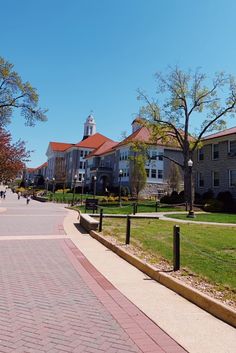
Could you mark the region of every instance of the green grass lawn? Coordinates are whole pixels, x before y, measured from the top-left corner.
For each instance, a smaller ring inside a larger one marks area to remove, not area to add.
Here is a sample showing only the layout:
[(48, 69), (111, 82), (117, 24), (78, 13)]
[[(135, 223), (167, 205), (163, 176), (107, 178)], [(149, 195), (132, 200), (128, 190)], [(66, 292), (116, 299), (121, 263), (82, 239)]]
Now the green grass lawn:
[[(118, 203), (116, 206), (113, 202), (113, 204), (109, 205), (109, 203), (105, 204), (106, 203), (100, 204), (100, 208), (98, 209), (98, 213), (100, 212), (99, 209), (103, 207), (103, 213), (106, 214), (132, 214), (133, 212), (133, 203), (127, 202), (123, 202), (121, 208)], [(138, 203), (137, 212), (140, 213), (151, 213), (156, 212), (156, 209), (155, 202), (140, 202)], [(166, 206), (164, 205), (159, 205), (161, 206), (157, 208), (157, 212), (165, 212), (172, 211), (179, 212), (177, 211), (182, 211), (184, 210), (179, 208)], [(79, 206), (78, 208), (81, 212), (85, 212), (85, 207), (83, 206)], [(91, 212), (88, 209), (87, 213)]]
[(194, 221), (198, 222), (201, 221), (210, 222), (227, 223), (231, 223), (235, 224), (236, 222), (236, 214), (232, 214), (216, 213), (207, 213), (205, 214), (196, 214), (196, 217), (194, 218), (189, 218), (188, 219), (187, 214), (166, 214), (165, 216), (170, 218), (174, 218), (184, 220)]
[[(181, 224), (180, 228), (181, 238), (181, 267), (205, 279), (221, 288), (228, 289), (235, 292), (232, 295), (236, 301), (236, 232), (235, 228), (209, 225), (191, 224)], [(153, 262), (157, 262), (164, 258), (172, 265), (173, 257), (172, 252), (173, 244), (173, 222), (154, 220), (141, 220), (133, 219), (131, 222), (131, 244), (137, 247), (145, 252), (149, 255)], [(110, 235), (115, 237), (124, 245), (126, 224), (124, 219), (114, 219), (104, 218), (103, 223), (103, 234), (106, 236)]]

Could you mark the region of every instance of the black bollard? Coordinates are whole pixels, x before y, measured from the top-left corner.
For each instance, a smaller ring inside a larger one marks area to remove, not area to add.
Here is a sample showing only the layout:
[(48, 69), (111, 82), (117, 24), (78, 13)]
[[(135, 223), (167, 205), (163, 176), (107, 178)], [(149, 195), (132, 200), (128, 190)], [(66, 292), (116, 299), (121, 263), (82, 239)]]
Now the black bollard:
[(180, 227), (177, 225), (176, 224), (173, 228), (173, 267), (174, 271), (178, 271), (180, 268)]
[(126, 245), (130, 243), (130, 239), (131, 223), (131, 219), (129, 215), (127, 215), (127, 219), (126, 234)]

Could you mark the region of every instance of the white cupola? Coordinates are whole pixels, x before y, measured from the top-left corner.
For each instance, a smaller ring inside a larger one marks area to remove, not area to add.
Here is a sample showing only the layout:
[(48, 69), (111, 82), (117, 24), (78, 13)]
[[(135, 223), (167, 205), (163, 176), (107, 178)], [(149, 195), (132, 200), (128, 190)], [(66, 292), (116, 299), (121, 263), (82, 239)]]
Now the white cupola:
[(96, 132), (96, 125), (94, 117), (90, 114), (87, 118), (85, 123), (84, 124), (84, 135), (83, 139), (84, 139), (95, 134)]

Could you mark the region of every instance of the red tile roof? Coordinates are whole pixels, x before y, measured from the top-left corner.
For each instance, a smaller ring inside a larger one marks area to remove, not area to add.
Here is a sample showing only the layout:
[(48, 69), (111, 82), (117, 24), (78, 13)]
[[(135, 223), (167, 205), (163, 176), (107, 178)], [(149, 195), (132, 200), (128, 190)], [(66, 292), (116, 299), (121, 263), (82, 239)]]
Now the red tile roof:
[(75, 145), (76, 147), (91, 148), (97, 148), (103, 144), (104, 142), (109, 141), (113, 142), (112, 140), (103, 135), (99, 133), (95, 133), (95, 134), (89, 137), (84, 140), (81, 141)]
[(36, 169), (37, 168), (27, 168), (27, 172), (30, 173), (34, 172)]
[(34, 169), (40, 169), (48, 166), (48, 162), (46, 162), (44, 163), (38, 167)]
[(113, 150), (113, 146), (114, 148), (117, 144), (118, 146), (118, 142), (111, 141), (107, 141), (105, 142), (99, 147), (90, 153), (87, 157), (88, 158), (94, 156), (98, 156), (109, 152)]
[(74, 144), (68, 143), (54, 142), (50, 142), (50, 146), (53, 151), (64, 151), (69, 148), (73, 146), (74, 146)]
[(236, 134), (236, 127), (231, 127), (233, 128), (226, 129), (222, 131), (209, 135), (204, 137), (203, 140), (205, 140), (221, 137), (233, 134)]
[[(149, 129), (145, 126), (143, 126), (130, 135), (118, 144), (118, 146), (121, 146), (135, 141), (139, 141), (144, 142), (148, 144), (154, 144), (154, 142), (152, 140), (152, 135), (150, 129)], [(178, 147), (178, 146), (174, 138), (170, 135), (169, 136), (168, 141), (163, 141), (161, 137), (157, 140), (156, 144), (158, 145), (167, 146), (173, 146)]]

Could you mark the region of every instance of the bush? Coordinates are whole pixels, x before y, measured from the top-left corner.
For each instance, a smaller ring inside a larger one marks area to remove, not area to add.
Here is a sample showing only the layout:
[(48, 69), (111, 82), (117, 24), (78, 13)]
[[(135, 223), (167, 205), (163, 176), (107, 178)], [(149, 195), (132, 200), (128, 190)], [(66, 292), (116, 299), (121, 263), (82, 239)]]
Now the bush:
[(177, 191), (174, 191), (170, 194), (172, 195), (164, 195), (160, 200), (161, 203), (171, 204), (175, 204), (182, 203), (184, 198), (182, 191), (179, 195)]
[(234, 211), (235, 209), (235, 202), (232, 195), (230, 191), (226, 191), (224, 192), (219, 192), (219, 194), (217, 196), (217, 200), (221, 202), (222, 202), (223, 206), (223, 210), (226, 211)]
[(205, 201), (214, 199), (214, 193), (210, 188), (208, 191), (202, 194), (202, 200)]
[(204, 211), (209, 212), (222, 212), (223, 210), (224, 205), (223, 204), (221, 201), (214, 199), (209, 200), (205, 205), (204, 203), (203, 209)]

